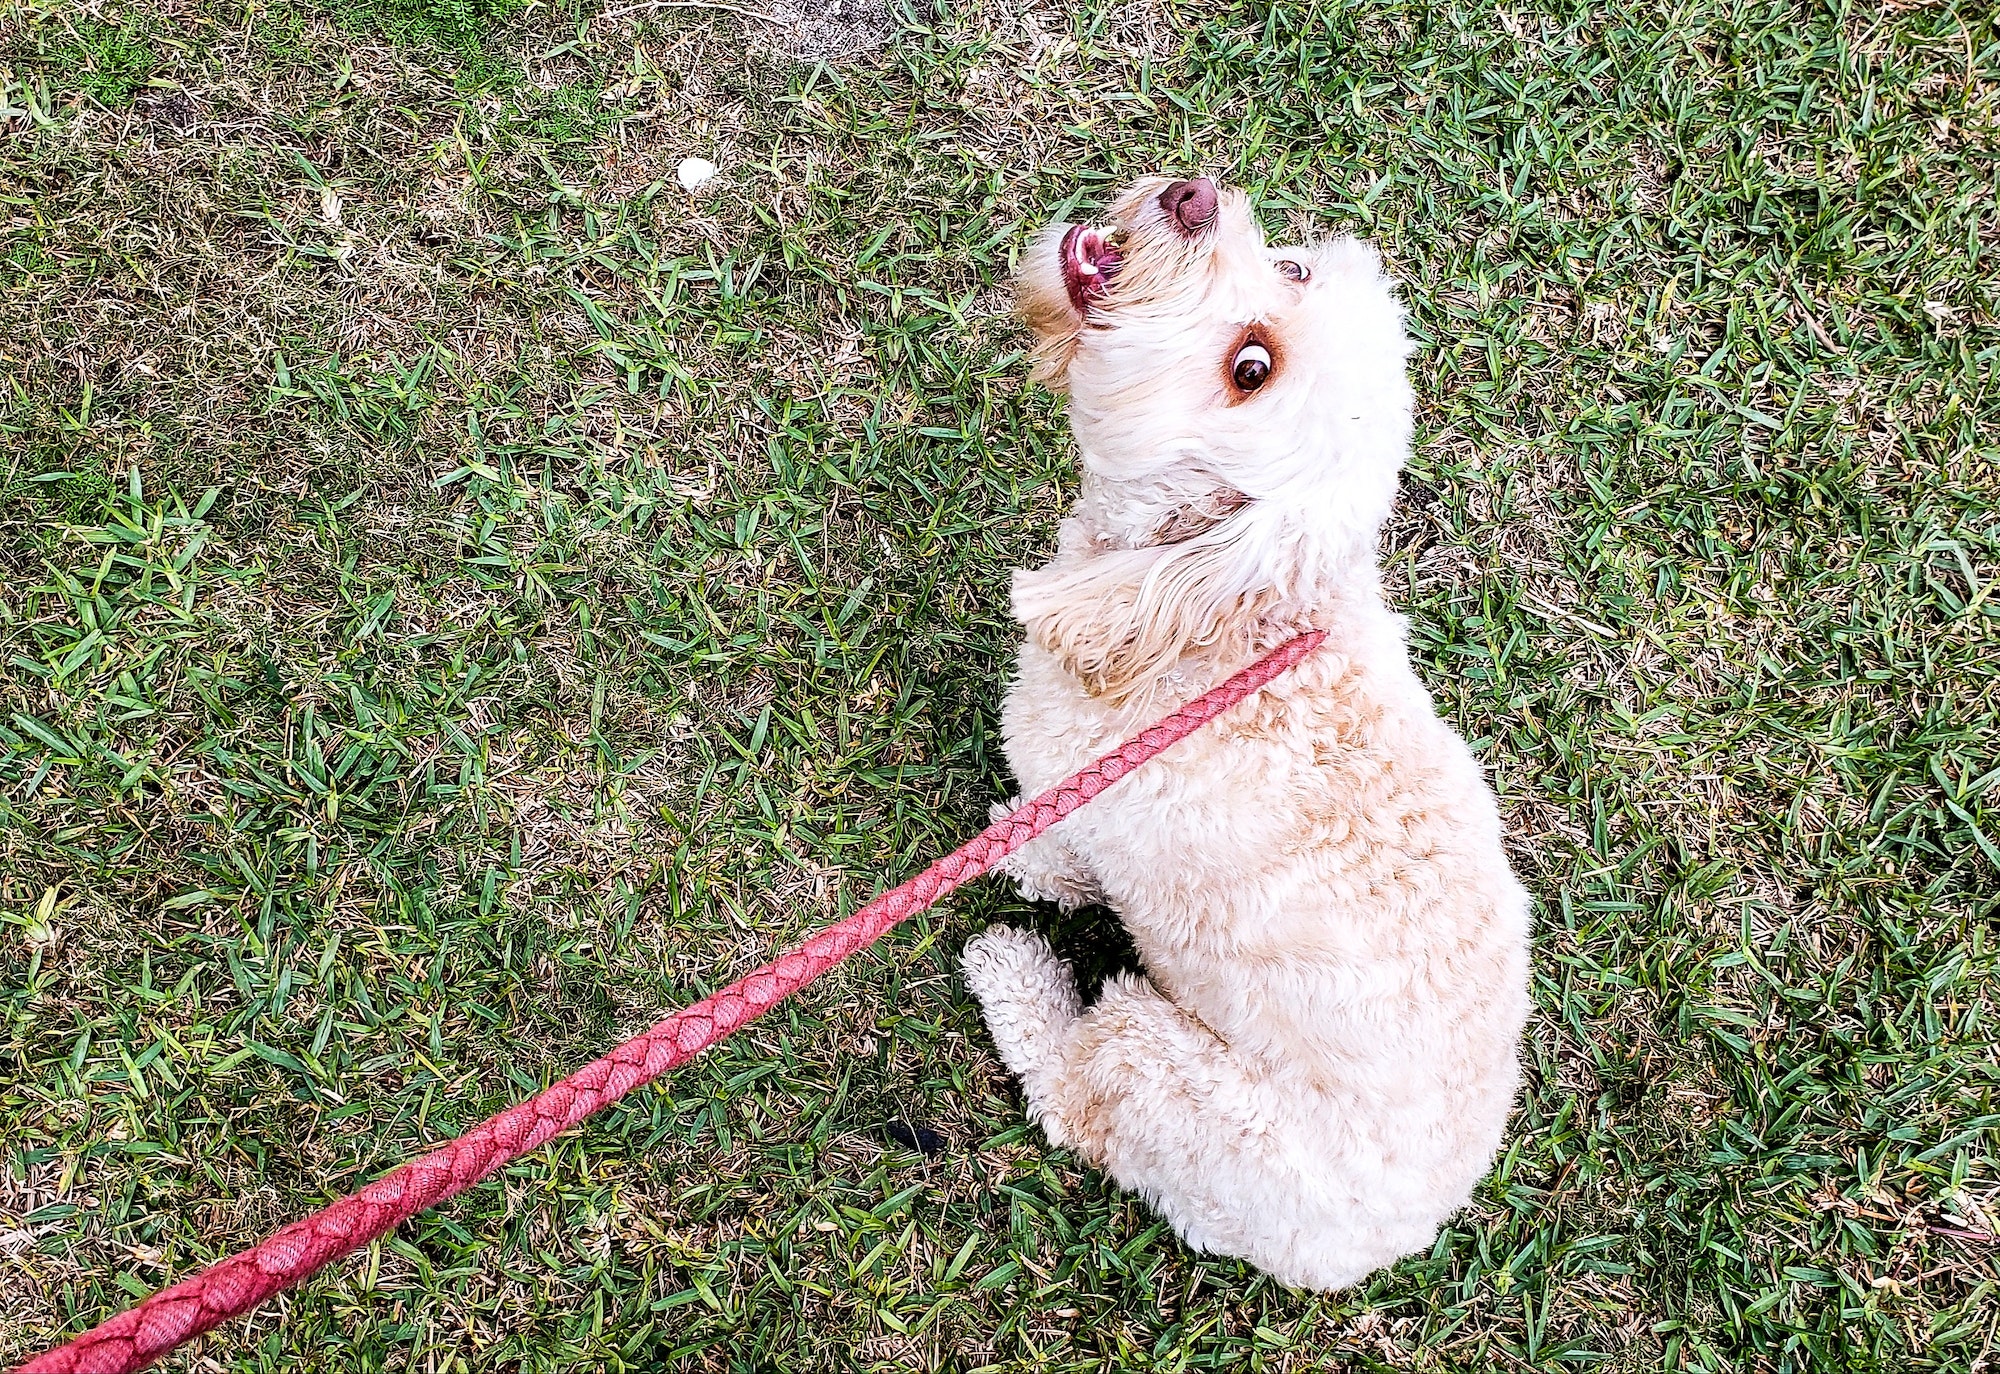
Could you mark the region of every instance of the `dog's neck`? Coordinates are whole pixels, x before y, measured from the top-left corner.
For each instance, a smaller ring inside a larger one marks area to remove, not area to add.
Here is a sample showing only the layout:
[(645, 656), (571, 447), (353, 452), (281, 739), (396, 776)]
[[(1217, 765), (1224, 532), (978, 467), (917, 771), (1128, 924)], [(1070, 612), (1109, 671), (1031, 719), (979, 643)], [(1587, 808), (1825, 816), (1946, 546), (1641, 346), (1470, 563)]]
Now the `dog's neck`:
[(1310, 626), (1328, 628), (1344, 607), (1380, 598), (1373, 539), (1357, 540), (1354, 528), (1305, 501), (1251, 498), (1232, 487), (1191, 473), (1181, 481), (1115, 481), (1086, 471), (1079, 502), (1061, 528), (1057, 558), (1042, 568), (1016, 574), (1013, 609), (1035, 639), (1059, 655), (1091, 692), (1116, 702), (1143, 701), (1210, 661), (1238, 668), (1249, 657)]
[(1374, 572), (1375, 530), (1359, 542), (1338, 521), (1317, 519), (1312, 511), (1282, 497), (1258, 500), (1205, 470), (1191, 468), (1137, 480), (1113, 479), (1085, 468), (1076, 504), (1060, 529), (1059, 556), (1069, 560), (1120, 551), (1165, 550), (1192, 542), (1260, 547), (1270, 559), (1269, 572), (1307, 600), (1315, 600), (1314, 585), (1324, 583), (1328, 591), (1353, 584), (1356, 569)]
[(1141, 549), (1183, 543), (1216, 527), (1252, 504), (1252, 498), (1207, 472), (1190, 470), (1170, 477), (1131, 481), (1118, 481), (1085, 471), (1077, 504), (1071, 514), (1073, 534), (1083, 540), (1076, 552), (1097, 552), (1118, 549)]

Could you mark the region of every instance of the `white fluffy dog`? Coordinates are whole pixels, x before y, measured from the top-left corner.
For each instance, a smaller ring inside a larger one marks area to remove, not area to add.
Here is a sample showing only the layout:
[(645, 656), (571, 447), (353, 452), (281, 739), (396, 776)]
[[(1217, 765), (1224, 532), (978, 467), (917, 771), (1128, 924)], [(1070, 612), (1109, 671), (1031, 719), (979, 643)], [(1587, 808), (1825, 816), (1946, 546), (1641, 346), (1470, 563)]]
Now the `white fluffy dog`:
[(1036, 934), (992, 927), (967, 945), (963, 966), (1001, 1054), (1053, 1144), (1070, 1146), (1150, 1201), (1191, 1247), (1244, 1258), (1293, 1286), (1335, 1290), (1431, 1243), (1443, 1219), (1464, 1204), (1497, 1150), (1518, 1084), (1517, 1044), (1528, 1010), (1529, 900), (1504, 859), (1496, 802), (1466, 744), (1442, 722), (1407, 658), (1403, 619), (1384, 605), (1374, 553), (1413, 431), (1401, 308), (1372, 248), (1352, 240), (1270, 248), (1241, 196), (1206, 181), (1144, 180), (1119, 199), (1107, 229), (1055, 224), (1032, 245), (1019, 276), (1019, 307), (1038, 336), (1039, 376), (1066, 390), (1083, 469), (1081, 497), (1049, 565), (1017, 574), (1012, 605), (1027, 637), (1002, 717), (1006, 756), (1024, 791), (1037, 792), (1308, 626), (1330, 638), (1297, 669), (1101, 796), (1008, 864), (1027, 897), (1114, 906), (1131, 932), (1148, 976), (1115, 978), (1085, 1011), (1072, 973)]

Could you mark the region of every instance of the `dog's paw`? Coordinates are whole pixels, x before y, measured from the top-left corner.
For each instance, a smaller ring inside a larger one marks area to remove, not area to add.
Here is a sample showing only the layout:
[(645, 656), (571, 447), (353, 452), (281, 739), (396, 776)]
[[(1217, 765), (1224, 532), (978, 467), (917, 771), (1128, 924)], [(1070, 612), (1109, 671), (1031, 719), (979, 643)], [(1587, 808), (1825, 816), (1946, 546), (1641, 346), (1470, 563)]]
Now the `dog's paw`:
[(979, 1001), (1004, 1062), (1019, 1075), (1028, 1073), (1057, 1048), (1060, 1037), (1080, 1012), (1080, 1000), (1073, 974), (1039, 934), (1012, 927), (994, 925), (967, 943), (961, 958), (967, 987)]
[[(1104, 901), (1103, 894), (1080, 860), (1057, 838), (1046, 835), (1023, 847), (997, 865), (998, 870), (1015, 879), (1017, 892), (1024, 900), (1053, 902), (1066, 912)], [(1017, 798), (1013, 803), (994, 803), (989, 812), (989, 822), (998, 822), (1020, 804)]]
[(1032, 1110), (1055, 1145), (1064, 1144), (1068, 1136), (1050, 1109), (1051, 1085), (1062, 1064), (1066, 1036), (1082, 1011), (1074, 976), (1039, 934), (1011, 927), (994, 925), (967, 943), (961, 958), (967, 986), (980, 1003), (1001, 1062), (1022, 1081)]
[(1078, 879), (1067, 873), (1053, 870), (1041, 870), (1025, 875), (1017, 875), (1017, 892), (1023, 900), (1031, 902), (1050, 902), (1066, 913), (1103, 902), (1103, 895), (1093, 883)]
[(1067, 979), (1067, 973), (1044, 938), (1035, 932), (1004, 925), (993, 925), (968, 941), (960, 957), (968, 988), (985, 1007), (1003, 1002), (1046, 1000), (1040, 995), (1051, 978)]

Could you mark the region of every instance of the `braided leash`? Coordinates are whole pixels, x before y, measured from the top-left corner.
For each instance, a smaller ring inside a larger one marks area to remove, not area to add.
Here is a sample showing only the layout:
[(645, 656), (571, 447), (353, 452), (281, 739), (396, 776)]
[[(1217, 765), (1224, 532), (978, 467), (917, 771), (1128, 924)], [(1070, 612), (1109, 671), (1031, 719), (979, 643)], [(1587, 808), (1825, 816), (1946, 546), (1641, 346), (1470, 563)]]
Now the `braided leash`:
[(1024, 804), (924, 872), (807, 939), (802, 945), (698, 1003), (676, 1012), (595, 1062), (319, 1212), (280, 1230), (257, 1246), (214, 1265), (24, 1365), (15, 1374), (123, 1374), (144, 1368), (185, 1342), (307, 1278), (334, 1260), (385, 1235), (401, 1222), (463, 1191), (587, 1117), (715, 1044), (957, 887), (979, 876), (1124, 777), (1297, 664), (1325, 640), (1323, 631), (1300, 635), (1047, 792)]

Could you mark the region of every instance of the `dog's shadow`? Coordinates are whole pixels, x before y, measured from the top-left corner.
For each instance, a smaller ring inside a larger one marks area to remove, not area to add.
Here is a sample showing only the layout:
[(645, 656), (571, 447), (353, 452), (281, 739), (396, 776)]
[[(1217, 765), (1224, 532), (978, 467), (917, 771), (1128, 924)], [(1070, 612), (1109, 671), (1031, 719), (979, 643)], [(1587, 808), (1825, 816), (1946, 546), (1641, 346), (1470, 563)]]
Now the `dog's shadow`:
[(1057, 956), (1071, 965), (1086, 1006), (1094, 1002), (1104, 981), (1117, 974), (1144, 971), (1136, 946), (1116, 912), (1105, 906), (1092, 904), (1066, 912), (1052, 904), (1036, 903), (1032, 908), (1032, 925), (1047, 937)]

